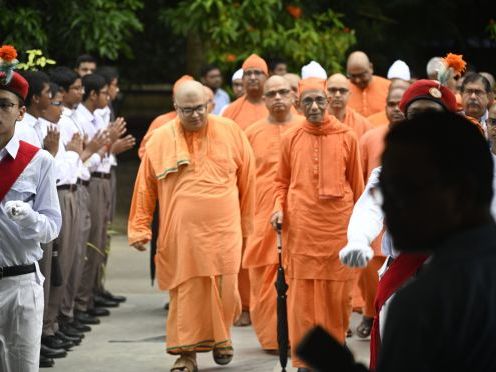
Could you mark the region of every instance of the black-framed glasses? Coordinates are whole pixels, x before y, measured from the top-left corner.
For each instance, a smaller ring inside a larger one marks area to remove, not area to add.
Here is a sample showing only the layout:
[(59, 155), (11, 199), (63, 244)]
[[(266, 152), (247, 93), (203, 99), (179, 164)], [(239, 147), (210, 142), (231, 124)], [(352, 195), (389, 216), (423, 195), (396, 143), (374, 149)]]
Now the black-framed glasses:
[(0, 101), (0, 109), (5, 112), (12, 112), (13, 107), (18, 105), (17, 103), (13, 103), (8, 101)]
[(336, 95), (338, 92), (340, 95), (344, 95), (348, 93), (349, 91), (349, 89), (345, 88), (328, 88), (328, 90), (327, 90), (330, 95)]
[(309, 107), (311, 107), (312, 106), (314, 102), (319, 106), (321, 107), (326, 106), (328, 102), (326, 97), (316, 97), (315, 99), (308, 97), (306, 98), (304, 98), (301, 102), (304, 106)]
[(472, 96), (472, 94), (474, 94), (478, 97), (481, 97), (487, 94), (487, 92), (483, 90), (479, 89), (464, 89), (462, 92), (462, 94), (470, 96)]
[(291, 90), (289, 89), (281, 89), (277, 90), (269, 91), (265, 93), (264, 92), (264, 96), (268, 98), (274, 98), (278, 94), (282, 97), (284, 97), (288, 96), (291, 92)]
[(177, 106), (176, 108), (183, 114), (188, 116), (193, 115), (194, 111), (195, 112), (199, 114), (203, 114), (206, 112), (207, 106), (206, 104), (202, 104), (204, 105), (200, 105), (193, 107), (181, 107)]

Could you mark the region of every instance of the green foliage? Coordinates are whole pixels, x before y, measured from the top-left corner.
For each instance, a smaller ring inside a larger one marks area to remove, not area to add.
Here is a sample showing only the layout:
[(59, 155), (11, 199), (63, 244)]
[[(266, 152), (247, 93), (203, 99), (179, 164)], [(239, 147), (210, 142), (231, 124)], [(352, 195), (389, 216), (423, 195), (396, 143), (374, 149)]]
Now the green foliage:
[(2, 12), (0, 12), (0, 26), (3, 31), (4, 42), (12, 43), (19, 51), (31, 49), (38, 49), (56, 51), (59, 55), (73, 57), (84, 52), (95, 54), (101, 58), (115, 60), (122, 54), (127, 57), (132, 57), (132, 51), (129, 47), (129, 41), (134, 37), (135, 33), (143, 31), (143, 26), (135, 12), (143, 7), (143, 0), (88, 0), (84, 1), (70, 0), (37, 0), (25, 1), (23, 7), (16, 6), (16, 0), (2, 4)]
[(35, 70), (42, 69), (48, 65), (55, 65), (56, 63), (55, 61), (44, 56), (42, 51), (33, 49), (34, 50), (27, 50), (26, 53), (28, 57), (26, 62), (22, 62), (17, 64), (16, 68), (22, 70)]
[(305, 9), (299, 6), (286, 4), (281, 0), (195, 0), (191, 1), (180, 1), (176, 7), (161, 11), (160, 19), (168, 24), (177, 35), (186, 36), (195, 32), (202, 40), (207, 60), (230, 68), (242, 61), (252, 52), (266, 56), (285, 58), (293, 68), (315, 59), (333, 71), (339, 71), (344, 60), (346, 50), (356, 42), (354, 32), (345, 27), (341, 20), (342, 15), (334, 12), (330, 9), (320, 13), (306, 14)]

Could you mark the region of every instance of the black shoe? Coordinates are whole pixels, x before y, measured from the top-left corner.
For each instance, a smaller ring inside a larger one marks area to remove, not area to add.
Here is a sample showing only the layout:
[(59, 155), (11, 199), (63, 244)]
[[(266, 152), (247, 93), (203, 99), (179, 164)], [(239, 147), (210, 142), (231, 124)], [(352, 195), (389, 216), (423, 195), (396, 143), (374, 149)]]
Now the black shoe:
[(104, 308), (109, 307), (111, 308), (118, 307), (120, 302), (112, 301), (102, 296), (96, 295), (95, 294), (94, 301), (94, 306), (97, 307), (102, 307)]
[(81, 331), (79, 331), (67, 323), (59, 323), (59, 331), (63, 333), (65, 335), (70, 337), (74, 337), (80, 339), (84, 338), (84, 333)]
[(65, 334), (59, 331), (58, 331), (54, 333), (56, 337), (63, 341), (69, 341), (73, 343), (74, 345), (78, 346), (81, 342), (81, 338), (77, 337), (72, 337)]
[(100, 320), (97, 318), (91, 315), (86, 312), (82, 312), (78, 311), (74, 313), (74, 319), (83, 324), (90, 324), (95, 325), (100, 323)]
[(47, 358), (63, 358), (67, 356), (67, 352), (63, 349), (53, 349), (41, 343), (40, 354), (41, 355)]
[(98, 307), (94, 307), (96, 308), (88, 309), (87, 312), (88, 314), (94, 317), (107, 316), (111, 315), (110, 314), (110, 311), (104, 308)]
[(73, 328), (79, 332), (87, 332), (91, 331), (91, 327), (90, 327), (87, 325), (82, 323), (75, 319), (73, 319), (73, 321), (67, 324), (69, 325)]
[(39, 364), (39, 368), (49, 368), (54, 366), (54, 360), (51, 358), (40, 355)]
[(101, 296), (108, 300), (116, 302), (124, 302), (128, 299), (124, 296), (116, 295), (114, 295), (105, 289), (101, 294)]
[(41, 340), (41, 343), (50, 348), (55, 349), (62, 349), (69, 350), (76, 345), (71, 341), (65, 341), (55, 336), (43, 336)]

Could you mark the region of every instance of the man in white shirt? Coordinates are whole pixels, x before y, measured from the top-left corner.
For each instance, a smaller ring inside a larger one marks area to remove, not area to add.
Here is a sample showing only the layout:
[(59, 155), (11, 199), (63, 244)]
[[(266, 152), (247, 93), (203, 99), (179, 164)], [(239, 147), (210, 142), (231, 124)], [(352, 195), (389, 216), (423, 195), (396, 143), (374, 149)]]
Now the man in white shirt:
[(213, 65), (208, 65), (202, 68), (201, 75), (201, 82), (208, 87), (214, 92), (214, 99), (215, 105), (213, 113), (215, 115), (220, 115), (224, 107), (225, 107), (230, 103), (230, 99), (228, 94), (221, 87), (223, 82), (222, 75), (220, 70), (217, 66)]
[(25, 111), (24, 101), (28, 92), (28, 82), (14, 71), (10, 80), (4, 72), (0, 78), (0, 173), (2, 181), (0, 185), (0, 314), (0, 370), (7, 372), (13, 371), (34, 372), (39, 370), (39, 361), (43, 311), (43, 276), (39, 270), (38, 261), (44, 255), (39, 243), (48, 243), (57, 237), (61, 226), (61, 216), (55, 182), (53, 157), (45, 151), (19, 139), (15, 133), (15, 123), (21, 120)]
[[(91, 224), (87, 246), (86, 255), (82, 277), (77, 294), (75, 308), (78, 313), (86, 313), (92, 316), (103, 316), (111, 314), (107, 309), (94, 307), (94, 284), (105, 262), (106, 236), (106, 231), (108, 220), (107, 213), (110, 208), (110, 170), (111, 164), (108, 154), (111, 143), (107, 141), (106, 145), (83, 162), (91, 175), (91, 179), (88, 190), (90, 197), (89, 209), (91, 218)], [(74, 112), (73, 118), (78, 127), (82, 128), (84, 134), (90, 141), (106, 131), (105, 125), (100, 116), (94, 114), (95, 110), (105, 108), (109, 103), (108, 85), (103, 77), (97, 74), (83, 76), (82, 81), (84, 89), (83, 99)]]

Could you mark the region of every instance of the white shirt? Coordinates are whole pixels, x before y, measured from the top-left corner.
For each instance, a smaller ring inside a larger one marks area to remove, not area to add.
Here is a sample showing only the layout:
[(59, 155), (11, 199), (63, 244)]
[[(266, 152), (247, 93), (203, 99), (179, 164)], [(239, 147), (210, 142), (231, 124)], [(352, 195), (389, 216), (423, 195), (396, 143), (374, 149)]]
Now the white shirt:
[(43, 148), (43, 138), (44, 138), (39, 120), (30, 114), (26, 112), (24, 115), (22, 120), (16, 123), (15, 130), (18, 139), (29, 143), (39, 148)]
[[(65, 145), (60, 137), (59, 142), (58, 150), (55, 156), (55, 166), (56, 186), (76, 184), (80, 169), (82, 163), (78, 153), (71, 151), (66, 151)], [(42, 130), (47, 133), (48, 126), (58, 128), (58, 125), (52, 123), (42, 118), (39, 118)]]
[(224, 108), (228, 105), (229, 105), (230, 101), (229, 94), (228, 96), (227, 92), (220, 88), (216, 90), (214, 97), (215, 106), (213, 112), (214, 115), (220, 115)]
[[(84, 135), (85, 133), (90, 141), (99, 131), (106, 129), (103, 120), (98, 116), (91, 113), (83, 104), (79, 104), (74, 113), (73, 118), (76, 123), (83, 129)], [(102, 159), (98, 154), (94, 153), (85, 163), (90, 172), (97, 172), (110, 173), (110, 160), (107, 154)]]
[[(6, 195), (0, 202), (0, 267), (5, 267), (31, 264), (41, 259), (44, 254), (39, 243), (48, 243), (57, 237), (61, 227), (62, 220), (55, 182), (54, 167), (54, 159), (49, 153), (40, 149), (27, 166)], [(36, 223), (27, 227), (22, 227), (8, 217), (5, 210), (5, 203), (13, 200), (20, 200), (29, 203), (38, 216)], [(16, 158), (19, 147), (19, 138), (15, 135), (0, 152), (0, 162), (6, 155)]]

